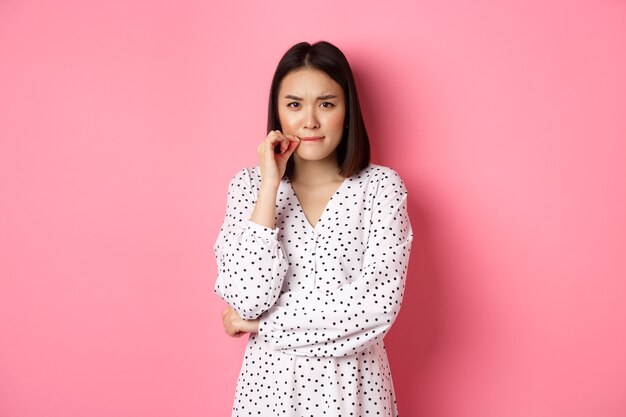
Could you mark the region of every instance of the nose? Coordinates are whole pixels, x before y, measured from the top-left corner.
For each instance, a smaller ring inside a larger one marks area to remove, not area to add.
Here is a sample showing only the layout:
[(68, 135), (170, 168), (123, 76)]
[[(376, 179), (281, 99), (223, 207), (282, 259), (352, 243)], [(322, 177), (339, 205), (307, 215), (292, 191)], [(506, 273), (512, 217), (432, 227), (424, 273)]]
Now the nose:
[(319, 128), (319, 121), (315, 112), (315, 109), (309, 109), (305, 117), (304, 124), (304, 128), (307, 129), (315, 129)]

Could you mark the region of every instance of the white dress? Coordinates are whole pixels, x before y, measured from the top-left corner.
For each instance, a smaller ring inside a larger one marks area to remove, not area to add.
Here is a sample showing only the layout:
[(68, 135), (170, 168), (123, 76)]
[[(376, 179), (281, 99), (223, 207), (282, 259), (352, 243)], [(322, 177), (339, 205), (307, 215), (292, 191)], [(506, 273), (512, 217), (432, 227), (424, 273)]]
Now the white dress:
[(215, 292), (245, 319), (260, 319), (259, 333), (249, 336), (236, 389), (232, 416), (398, 416), (393, 385), (383, 339), (400, 311), (413, 233), (406, 209), (407, 191), (399, 175), (388, 167), (371, 164), (356, 175), (345, 179), (328, 203), (314, 228), (306, 218), (288, 178), (281, 180), (276, 201), (276, 229), (267, 228), (249, 220), (259, 193), (260, 167), (244, 168), (229, 183), (226, 216), (214, 247), (218, 268)]

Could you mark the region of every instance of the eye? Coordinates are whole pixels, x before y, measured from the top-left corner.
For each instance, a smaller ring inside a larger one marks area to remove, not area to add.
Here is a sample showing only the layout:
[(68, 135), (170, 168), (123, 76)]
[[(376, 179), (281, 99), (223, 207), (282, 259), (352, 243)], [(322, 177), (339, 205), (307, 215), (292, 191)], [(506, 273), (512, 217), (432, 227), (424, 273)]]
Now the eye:
[(335, 107), (334, 106), (334, 104), (330, 102), (323, 102), (321, 103), (322, 107), (329, 108)]
[(299, 107), (300, 103), (296, 102), (291, 102), (287, 104), (287, 108), (288, 107), (294, 108)]

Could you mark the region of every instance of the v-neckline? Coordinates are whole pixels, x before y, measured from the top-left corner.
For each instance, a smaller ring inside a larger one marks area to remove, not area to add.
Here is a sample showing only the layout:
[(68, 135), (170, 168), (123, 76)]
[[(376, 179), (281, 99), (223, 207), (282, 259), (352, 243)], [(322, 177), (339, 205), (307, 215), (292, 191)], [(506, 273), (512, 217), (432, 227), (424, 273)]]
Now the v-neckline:
[(340, 185), (330, 197), (316, 222), (315, 226), (313, 226), (307, 217), (301, 205), (298, 197), (289, 178), (286, 176), (286, 181), (290, 188), (292, 192), (294, 197), (300, 213), (304, 221), (309, 228), (317, 232), (319, 226), (325, 218), (327, 212), (336, 196), (337, 196), (348, 180), (348, 178), (344, 178)]

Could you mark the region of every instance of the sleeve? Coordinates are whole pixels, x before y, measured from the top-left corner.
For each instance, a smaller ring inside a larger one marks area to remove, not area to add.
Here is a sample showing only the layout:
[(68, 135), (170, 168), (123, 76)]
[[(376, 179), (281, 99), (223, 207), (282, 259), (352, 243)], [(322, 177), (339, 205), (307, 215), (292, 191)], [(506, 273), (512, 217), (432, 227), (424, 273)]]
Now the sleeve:
[(387, 180), (379, 185), (372, 211), (371, 227), (365, 252), (363, 269), (355, 280), (333, 291), (293, 291), (282, 294), (274, 306), (261, 317), (259, 333), (274, 349), (293, 355), (322, 357), (351, 355), (359, 352), (383, 338), (399, 313), (403, 295), (413, 234), (406, 207), (407, 191), (398, 174), (393, 171)]
[(283, 279), (287, 271), (288, 263), (278, 237), (278, 228), (272, 229), (265, 227), (250, 220), (256, 201), (249, 170), (244, 168), (232, 178), (228, 187), (227, 205), (225, 218), (214, 247), (218, 273), (214, 289), (218, 296), (225, 301), (244, 319), (255, 319), (275, 303), (281, 290)]

